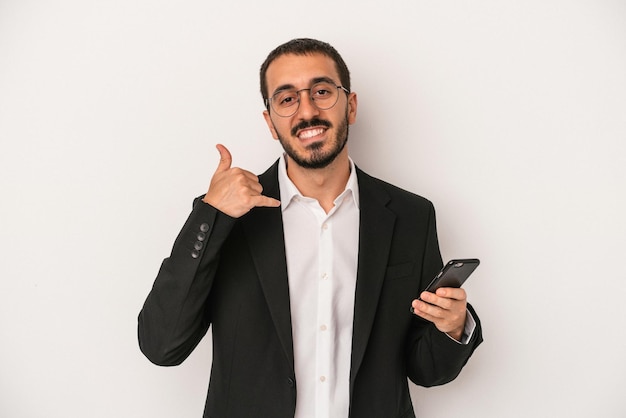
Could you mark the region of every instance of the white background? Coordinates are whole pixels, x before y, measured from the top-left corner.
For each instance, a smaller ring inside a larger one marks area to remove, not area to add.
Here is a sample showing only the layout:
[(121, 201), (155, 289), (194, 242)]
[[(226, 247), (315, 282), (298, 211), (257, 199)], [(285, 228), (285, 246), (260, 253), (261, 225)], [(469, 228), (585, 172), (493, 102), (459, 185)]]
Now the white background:
[(204, 193), (219, 158), (213, 144), (220, 142), (230, 147), (235, 164), (260, 173), (281, 153), (260, 116), (263, 108), (258, 89), (258, 68), (270, 49), (294, 37), (311, 36), (330, 42), (341, 52), (353, 73), (353, 90), (359, 94), (359, 114), (348, 141), (353, 158), (365, 171), (432, 199), (436, 207), (443, 258), (478, 257), (483, 263), (465, 287), (483, 322), (485, 341), (456, 381), (440, 388), (411, 388), (419, 417), (626, 417), (626, 303), (626, 3), (617, 0), (435, 1), (254, 1), (240, 2), (137, 0), (0, 0), (0, 416), (10, 418), (201, 417), (211, 362), (210, 337), (178, 368), (152, 366), (140, 353), (136, 339), (136, 318), (159, 268), (191, 208), (192, 197)]

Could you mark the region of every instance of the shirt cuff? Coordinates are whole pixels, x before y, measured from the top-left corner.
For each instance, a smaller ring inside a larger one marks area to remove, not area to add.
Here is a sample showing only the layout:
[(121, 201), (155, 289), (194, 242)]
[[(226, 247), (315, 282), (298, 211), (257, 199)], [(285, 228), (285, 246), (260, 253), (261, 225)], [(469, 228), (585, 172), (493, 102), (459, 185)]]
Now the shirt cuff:
[(450, 336), (450, 335), (446, 333), (448, 337), (457, 343), (465, 345), (470, 341), (472, 337), (476, 327), (476, 322), (469, 310), (467, 310), (466, 320), (464, 327), (464, 331), (460, 341), (458, 341)]

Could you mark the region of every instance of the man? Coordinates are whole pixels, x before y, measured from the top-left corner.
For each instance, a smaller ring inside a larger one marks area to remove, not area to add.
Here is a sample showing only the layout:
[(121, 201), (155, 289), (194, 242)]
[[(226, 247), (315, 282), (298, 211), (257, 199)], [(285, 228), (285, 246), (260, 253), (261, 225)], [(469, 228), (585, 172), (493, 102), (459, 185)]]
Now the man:
[(353, 417), (414, 417), (407, 379), (424, 386), (439, 385), (454, 379), (482, 340), (479, 319), (467, 303), (464, 289), (440, 288), (436, 294), (421, 292), (424, 302), (415, 299), (442, 267), (432, 203), (374, 178), (358, 169), (347, 154), (348, 126), (356, 121), (357, 97), (350, 89), (349, 71), (340, 55), (329, 44), (309, 39), (295, 39), (274, 49), (261, 67), (261, 91), (267, 107), (263, 114), (272, 136), (282, 144), (285, 154), (261, 176), (231, 166), (231, 154), (222, 144), (217, 146), (221, 159), (206, 194), (194, 202), (193, 210), (177, 239), (170, 257), (165, 259), (139, 317), (139, 345), (146, 356), (158, 365), (177, 365), (187, 357), (212, 325), (213, 363), (204, 417)]

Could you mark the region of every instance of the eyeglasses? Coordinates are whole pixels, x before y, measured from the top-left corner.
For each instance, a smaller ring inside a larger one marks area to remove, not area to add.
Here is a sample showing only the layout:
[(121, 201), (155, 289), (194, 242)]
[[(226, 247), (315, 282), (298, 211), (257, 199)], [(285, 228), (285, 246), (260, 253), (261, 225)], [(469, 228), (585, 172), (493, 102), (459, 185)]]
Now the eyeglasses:
[(269, 104), (279, 117), (289, 117), (293, 115), (298, 111), (300, 103), (300, 93), (308, 90), (310, 99), (314, 106), (321, 110), (327, 110), (333, 107), (338, 102), (339, 92), (340, 89), (349, 94), (349, 90), (342, 86), (338, 86), (331, 82), (324, 81), (313, 84), (310, 88), (298, 90), (290, 89), (281, 90), (275, 93), (272, 97), (265, 100), (266, 108)]

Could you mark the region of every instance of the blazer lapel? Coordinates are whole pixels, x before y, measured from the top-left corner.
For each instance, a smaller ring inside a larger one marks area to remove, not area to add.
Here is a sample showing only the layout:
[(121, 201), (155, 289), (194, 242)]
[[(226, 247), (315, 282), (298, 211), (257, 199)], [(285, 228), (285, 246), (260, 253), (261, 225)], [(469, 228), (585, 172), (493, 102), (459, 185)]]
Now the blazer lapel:
[(375, 182), (372, 178), (357, 168), (360, 202), (360, 222), (358, 267), (355, 300), (350, 379), (350, 391), (364, 356), (376, 312), (379, 297), (385, 275), (395, 221), (395, 216), (386, 206), (390, 199), (389, 195), (381, 188)]
[[(294, 366), (294, 359), (289, 294), (282, 216), (281, 208), (266, 208), (260, 207), (254, 209), (242, 218), (242, 224), (265, 297), (280, 341), (293, 372)], [(280, 198), (276, 163), (263, 174), (258, 177), (264, 189), (263, 194), (278, 199)]]

